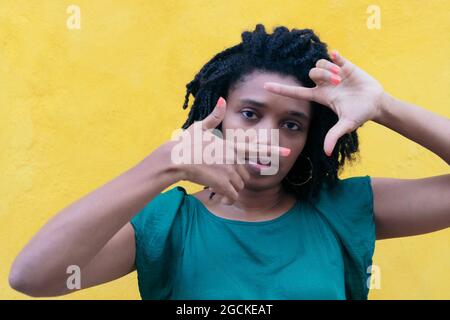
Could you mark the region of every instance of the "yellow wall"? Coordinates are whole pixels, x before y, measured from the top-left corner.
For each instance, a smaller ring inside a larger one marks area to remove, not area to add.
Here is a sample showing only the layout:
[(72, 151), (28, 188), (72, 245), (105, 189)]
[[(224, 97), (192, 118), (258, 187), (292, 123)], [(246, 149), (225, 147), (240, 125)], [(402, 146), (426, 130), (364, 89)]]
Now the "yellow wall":
[[(0, 0), (0, 299), (19, 299), (27, 297), (9, 288), (7, 278), (10, 266), (15, 256), (38, 229), (55, 213), (132, 166), (170, 137), (172, 130), (181, 126), (188, 112), (182, 109), (186, 84), (203, 64), (217, 52), (240, 41), (240, 33), (260, 22), (271, 30), (274, 25), (315, 29), (324, 41), (380, 80), (387, 90), (394, 95), (450, 118), (450, 44), (447, 37), (450, 26), (450, 1), (444, 1), (332, 1), (244, 1), (240, 0), (218, 1), (99, 1), (55, 1)], [(381, 289), (371, 290), (370, 299), (435, 298), (450, 299), (450, 271), (449, 229), (427, 235), (377, 242), (374, 263), (381, 267)], [(362, 175), (416, 178), (448, 173), (448, 166), (437, 156), (388, 129), (373, 123), (367, 123), (361, 130), (361, 162), (345, 171), (343, 176)], [(117, 281), (69, 295), (62, 299), (139, 299), (135, 273)], [(81, 8), (81, 30), (69, 30), (66, 26), (67, 8), (72, 3)], [(381, 7), (381, 30), (367, 29), (367, 7), (373, 3)], [(199, 190), (199, 186), (185, 185), (192, 192)]]

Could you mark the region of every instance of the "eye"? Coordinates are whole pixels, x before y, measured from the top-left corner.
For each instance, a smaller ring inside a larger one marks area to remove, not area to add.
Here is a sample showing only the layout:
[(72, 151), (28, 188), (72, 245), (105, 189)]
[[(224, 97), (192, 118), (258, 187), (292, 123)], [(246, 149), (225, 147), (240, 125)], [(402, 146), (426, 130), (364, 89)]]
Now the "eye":
[(241, 111), (241, 113), (245, 119), (252, 120), (256, 120), (256, 116), (255, 118), (251, 118), (253, 117), (251, 116), (256, 114), (252, 111), (248, 110), (245, 110)]
[(295, 131), (302, 131), (302, 130), (301, 126), (294, 122), (286, 122), (285, 124), (289, 125), (286, 127), (290, 130)]

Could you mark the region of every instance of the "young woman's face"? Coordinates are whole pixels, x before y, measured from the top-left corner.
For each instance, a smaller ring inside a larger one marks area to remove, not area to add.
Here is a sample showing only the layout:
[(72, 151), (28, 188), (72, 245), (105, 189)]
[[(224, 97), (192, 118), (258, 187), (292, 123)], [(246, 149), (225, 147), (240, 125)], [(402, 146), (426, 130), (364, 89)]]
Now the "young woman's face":
[(269, 146), (272, 142), (270, 136), (271, 129), (278, 129), (279, 137), (279, 146), (288, 148), (292, 150), (288, 157), (279, 156), (279, 171), (274, 175), (261, 175), (254, 172), (250, 166), (246, 165), (252, 177), (248, 184), (254, 189), (265, 189), (279, 184), (292, 167), (305, 145), (311, 116), (311, 106), (309, 101), (299, 100), (271, 93), (263, 88), (264, 83), (270, 81), (290, 85), (300, 85), (294, 77), (288, 76), (283, 76), (273, 73), (264, 73), (256, 71), (246, 77), (244, 82), (240, 82), (236, 88), (229, 90), (227, 98), (227, 108), (225, 117), (222, 123), (222, 130), (225, 138), (227, 129), (256, 129), (257, 133), (261, 129), (266, 129)]

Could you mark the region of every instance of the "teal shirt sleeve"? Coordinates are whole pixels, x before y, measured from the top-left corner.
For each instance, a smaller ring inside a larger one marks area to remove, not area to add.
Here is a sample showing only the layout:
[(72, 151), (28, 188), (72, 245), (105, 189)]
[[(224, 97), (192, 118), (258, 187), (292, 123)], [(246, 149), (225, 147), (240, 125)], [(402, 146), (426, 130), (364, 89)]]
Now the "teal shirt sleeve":
[(370, 176), (366, 175), (339, 180), (335, 187), (320, 193), (319, 199), (315, 202), (316, 209), (323, 215), (339, 238), (342, 244), (344, 251), (345, 282), (347, 299), (364, 300), (368, 298), (370, 278), (370, 268), (372, 264), (372, 259), (375, 247), (376, 235), (373, 207), (373, 195)]
[(169, 291), (171, 287), (169, 282), (177, 262), (175, 258), (181, 256), (181, 244), (184, 243), (182, 226), (183, 222), (177, 219), (177, 213), (184, 202), (185, 189), (180, 186), (176, 186), (167, 191), (160, 193), (155, 197), (139, 212), (132, 218), (130, 222), (134, 229), (135, 234), (136, 250), (135, 261), (138, 278), (138, 283), (140, 294), (143, 299), (165, 299), (170, 295)]

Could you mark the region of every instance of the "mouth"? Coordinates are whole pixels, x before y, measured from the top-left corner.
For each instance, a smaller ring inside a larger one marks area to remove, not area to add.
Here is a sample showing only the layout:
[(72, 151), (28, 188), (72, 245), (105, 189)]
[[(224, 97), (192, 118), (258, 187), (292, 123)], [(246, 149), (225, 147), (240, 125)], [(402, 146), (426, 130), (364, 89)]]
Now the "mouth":
[(253, 165), (260, 167), (270, 167), (271, 165), (271, 161), (270, 161), (267, 163), (262, 163), (260, 159), (258, 158), (256, 162), (254, 160), (250, 160), (247, 158), (245, 158), (246, 162), (248, 162), (248, 164)]

